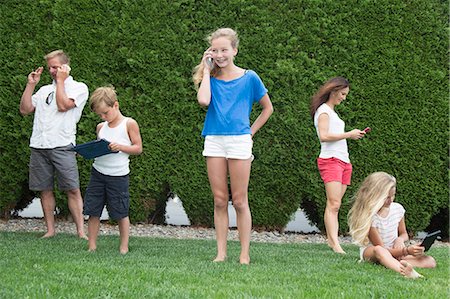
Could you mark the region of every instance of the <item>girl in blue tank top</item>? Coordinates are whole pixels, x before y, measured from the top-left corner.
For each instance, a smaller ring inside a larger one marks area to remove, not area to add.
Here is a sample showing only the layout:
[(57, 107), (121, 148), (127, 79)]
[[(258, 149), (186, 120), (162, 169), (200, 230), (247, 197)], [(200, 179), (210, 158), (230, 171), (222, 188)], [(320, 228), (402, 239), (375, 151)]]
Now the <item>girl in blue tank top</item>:
[[(258, 75), (253, 71), (240, 68), (234, 64), (234, 58), (237, 54), (239, 41), (237, 34), (234, 30), (227, 28), (221, 28), (212, 33), (208, 38), (210, 46), (204, 53), (201, 63), (194, 70), (193, 80), (198, 88), (197, 99), (199, 104), (208, 108), (202, 134), (205, 138), (203, 154), (206, 158), (208, 176), (214, 199), (214, 219), (217, 243), (217, 254), (214, 262), (223, 262), (227, 256), (227, 237), (229, 220), (228, 215), (228, 174), (230, 178), (231, 195), (233, 204), (236, 211), (237, 223), (241, 245), (240, 264), (250, 264), (249, 248), (252, 223), (248, 200), (248, 187), (252, 157), (253, 135), (266, 123), (273, 111), (273, 107), (264, 85)], [(262, 111), (254, 123), (250, 125), (250, 114), (255, 101), (262, 106)]]

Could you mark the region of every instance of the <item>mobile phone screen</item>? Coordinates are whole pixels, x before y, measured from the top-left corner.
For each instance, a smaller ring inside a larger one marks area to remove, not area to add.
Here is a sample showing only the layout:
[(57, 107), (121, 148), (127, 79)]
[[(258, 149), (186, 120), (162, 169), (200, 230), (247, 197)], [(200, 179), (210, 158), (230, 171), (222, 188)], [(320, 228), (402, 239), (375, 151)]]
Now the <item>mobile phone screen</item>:
[(428, 251), (441, 232), (439, 229), (438, 231), (432, 232), (434, 233), (429, 233), (424, 239), (420, 245), (421, 246), (425, 247), (425, 251)]

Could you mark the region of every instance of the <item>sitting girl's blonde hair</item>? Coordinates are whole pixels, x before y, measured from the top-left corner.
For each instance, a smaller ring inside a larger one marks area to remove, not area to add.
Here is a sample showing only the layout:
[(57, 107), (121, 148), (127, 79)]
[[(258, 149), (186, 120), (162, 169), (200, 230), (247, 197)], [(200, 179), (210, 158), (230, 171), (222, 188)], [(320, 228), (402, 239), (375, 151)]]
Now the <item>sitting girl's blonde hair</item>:
[(349, 212), (348, 216), (349, 232), (353, 239), (353, 242), (359, 245), (366, 246), (369, 242), (368, 236), (372, 221), (373, 216), (382, 208), (391, 189), (396, 186), (396, 179), (392, 176), (384, 172), (376, 172), (371, 174), (364, 180), (355, 196), (353, 205)]

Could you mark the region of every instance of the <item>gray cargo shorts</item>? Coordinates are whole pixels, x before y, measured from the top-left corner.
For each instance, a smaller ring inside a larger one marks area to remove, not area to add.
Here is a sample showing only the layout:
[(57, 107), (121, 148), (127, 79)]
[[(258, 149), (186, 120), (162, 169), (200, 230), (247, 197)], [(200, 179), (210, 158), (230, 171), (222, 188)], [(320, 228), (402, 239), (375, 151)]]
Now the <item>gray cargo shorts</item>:
[(33, 191), (49, 191), (54, 189), (54, 177), (56, 177), (59, 190), (64, 191), (79, 189), (79, 176), (76, 158), (76, 153), (72, 150), (73, 146), (69, 145), (67, 146), (59, 147), (52, 149), (41, 149), (31, 148), (31, 153), (29, 167), (29, 189)]

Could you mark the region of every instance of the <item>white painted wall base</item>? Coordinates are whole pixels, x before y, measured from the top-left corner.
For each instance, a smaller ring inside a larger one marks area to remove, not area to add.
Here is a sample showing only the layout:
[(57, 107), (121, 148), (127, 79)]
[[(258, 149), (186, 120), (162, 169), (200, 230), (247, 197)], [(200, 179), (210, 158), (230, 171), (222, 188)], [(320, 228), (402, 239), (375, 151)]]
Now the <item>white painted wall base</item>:
[[(169, 198), (166, 206), (165, 223), (171, 225), (184, 225), (189, 226), (190, 222), (186, 213), (183, 208), (182, 201), (177, 197), (173, 198)], [(301, 209), (298, 209), (293, 218), (286, 226), (285, 231), (292, 232), (301, 232), (305, 233), (318, 232), (318, 227), (310, 225), (308, 219)], [(19, 213), (19, 216), (25, 218), (43, 218), (43, 213), (39, 198), (35, 198), (28, 207)], [(231, 201), (228, 206), (229, 222), (229, 227), (236, 227), (236, 213)], [(103, 220), (108, 220), (109, 216), (105, 206), (100, 219)]]

